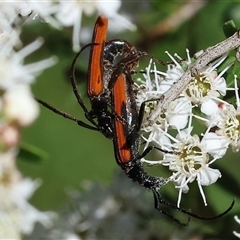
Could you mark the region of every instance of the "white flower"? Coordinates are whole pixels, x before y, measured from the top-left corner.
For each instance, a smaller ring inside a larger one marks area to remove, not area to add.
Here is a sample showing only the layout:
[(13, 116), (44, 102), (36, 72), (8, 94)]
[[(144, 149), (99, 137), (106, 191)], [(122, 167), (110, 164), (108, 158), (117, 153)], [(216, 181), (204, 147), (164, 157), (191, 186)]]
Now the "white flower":
[(188, 119), (190, 115), (192, 112), (192, 107), (190, 103), (186, 98), (182, 97), (183, 98), (178, 98), (174, 100), (174, 101), (170, 103), (168, 110), (166, 113), (166, 117), (167, 121), (171, 127), (175, 129), (180, 129), (178, 130), (185, 128), (188, 122)]
[[(28, 197), (26, 194), (20, 195), (26, 191), (32, 194), (35, 189), (34, 185), (37, 185), (29, 179), (21, 180), (19, 178), (19, 181), (14, 183), (12, 186), (6, 185), (8, 186), (0, 186), (0, 192), (1, 196), (4, 196), (4, 199), (1, 199), (0, 204), (0, 216), (1, 214), (0, 223), (0, 233), (1, 239), (10, 237), (11, 239), (15, 235), (22, 233), (27, 234), (31, 233), (33, 229), (36, 222), (40, 222), (46, 227), (50, 227), (52, 223), (52, 219), (55, 215), (52, 213), (45, 213), (41, 212), (32, 206), (28, 202)], [(9, 232), (8, 235), (1, 235), (1, 234), (5, 232)], [(13, 232), (8, 231), (9, 227)]]
[(178, 154), (172, 154), (171, 158), (169, 155), (164, 155), (164, 159), (162, 160), (162, 164), (168, 166), (170, 170), (174, 172), (170, 178), (175, 184), (179, 191), (178, 206), (180, 205), (181, 197), (182, 192), (185, 193), (189, 190), (188, 183), (192, 182), (196, 179), (198, 183), (198, 186), (202, 196), (205, 205), (207, 205), (205, 196), (203, 192), (202, 185), (208, 186), (209, 185), (216, 182), (216, 181), (221, 175), (220, 171), (209, 167), (209, 155), (207, 151), (207, 146), (212, 143), (207, 143), (207, 137), (204, 142), (200, 141), (199, 137), (196, 135), (191, 136), (188, 130), (185, 130), (180, 132), (176, 138), (179, 141), (172, 145), (173, 147)]
[(28, 15), (32, 12), (33, 20), (37, 17), (35, 16), (39, 16), (41, 20), (49, 23), (56, 28), (59, 28), (60, 26), (57, 20), (52, 17), (52, 16), (58, 9), (58, 8), (55, 1), (50, 1), (52, 0), (46, 1), (41, 1), (27, 0), (25, 1), (20, 3), (19, 10), (20, 13), (24, 16)]
[(216, 133), (228, 139), (233, 151), (237, 153), (240, 149), (240, 109), (236, 109), (231, 105), (227, 105), (225, 110), (217, 116), (216, 115), (214, 116), (218, 119), (218, 123), (215, 125), (220, 128), (216, 130)]
[(9, 39), (9, 37), (7, 33), (2, 30), (1, 29), (0, 38), (0, 49), (5, 45), (3, 44), (7, 44), (6, 43)]
[(17, 146), (18, 142), (19, 144), (20, 135), (18, 127), (12, 124), (13, 125), (11, 125), (7, 123), (3, 123), (1, 124), (0, 125), (0, 141), (1, 145), (4, 145), (1, 147), (5, 147), (8, 148)]
[(21, 126), (25, 126), (30, 124), (35, 120), (39, 113), (39, 107), (37, 103), (33, 97), (31, 93), (31, 90), (28, 85), (19, 84), (14, 88), (12, 88), (6, 91), (3, 96), (2, 100), (3, 102), (3, 107), (2, 105), (4, 115), (11, 121), (9, 122), (15, 122), (19, 125)]
[[(201, 105), (201, 111), (206, 114), (214, 114), (217, 110), (217, 103), (215, 102), (221, 101), (217, 98), (221, 95), (223, 97), (226, 93), (227, 87), (225, 79), (221, 76), (232, 66), (228, 65), (219, 75), (216, 71), (217, 67), (223, 63), (227, 56), (224, 55), (207, 66), (199, 71), (199, 73), (191, 79), (186, 89), (183, 93), (185, 97), (189, 99), (189, 100), (193, 106)], [(176, 65), (175, 68), (173, 66), (171, 70), (175, 75), (169, 73), (166, 79), (167, 82), (171, 82), (168, 80), (172, 78), (179, 80), (184, 73), (184, 68), (178, 63), (176, 63), (176, 60), (168, 54)], [(189, 52), (187, 50), (187, 60), (186, 65), (191, 65), (191, 60), (189, 56)]]
[(212, 64), (203, 69), (199, 73), (199, 74), (192, 78), (192, 79), (188, 85), (187, 89), (185, 91), (185, 95), (190, 99), (193, 104), (199, 104), (204, 102), (209, 99), (214, 98), (220, 97), (220, 93), (223, 97), (226, 93), (226, 88), (227, 88), (225, 80), (222, 76), (229, 68), (231, 65), (226, 68), (218, 75), (216, 71), (215, 70), (226, 58), (226, 56), (223, 56)]
[(46, 213), (41, 212), (29, 204), (27, 201), (36, 189), (37, 188), (39, 187), (40, 183), (39, 181), (33, 181), (29, 179), (22, 179), (18, 184), (14, 184), (11, 190), (10, 194), (11, 200), (18, 209), (18, 210), (21, 215), (19, 216), (20, 220), (20, 231), (26, 234), (27, 234), (31, 233), (34, 227), (35, 222), (41, 222), (45, 227), (49, 228), (52, 224), (52, 220), (51, 219), (56, 215), (50, 212)]
[[(184, 73), (186, 68), (187, 65), (188, 67), (191, 63), (191, 60), (188, 49), (186, 49), (187, 56), (187, 60), (185, 61), (183, 61), (180, 57), (176, 55), (178, 59), (177, 60), (167, 51), (165, 52), (169, 57), (172, 61), (173, 62), (169, 64), (168, 63), (166, 72), (161, 71), (157, 71), (157, 74), (161, 75), (165, 78), (164, 79), (161, 83), (156, 90), (158, 92), (162, 94), (163, 93), (164, 93), (171, 88), (172, 85), (179, 80)], [(179, 62), (179, 61), (183, 63), (181, 65)]]
[(42, 44), (42, 40), (39, 39), (25, 47), (20, 50), (21, 51), (16, 52), (9, 47), (5, 49), (5, 47), (0, 49), (0, 87), (2, 90), (6, 90), (19, 84), (30, 84), (34, 82), (35, 77), (39, 75), (44, 69), (52, 66), (56, 62), (56, 58), (51, 58), (34, 63), (24, 65), (24, 58), (39, 48)]
[[(236, 237), (240, 238), (240, 233), (239, 233), (235, 231), (233, 231), (233, 233)], [(239, 220), (238, 216), (234, 216), (235, 221), (239, 224), (240, 224), (240, 218)]]
[(1, 18), (0, 24), (2, 24), (2, 22), (8, 22), (9, 24), (16, 18), (19, 13), (19, 10), (22, 4), (20, 1), (1, 1), (0, 4), (0, 20)]
[[(20, 44), (19, 36), (22, 24), (27, 20), (29, 15), (33, 16), (34, 20), (38, 14), (40, 18), (50, 22), (54, 27), (59, 27), (58, 23), (51, 15), (58, 9), (53, 4), (54, 1), (37, 1), (27, 0), (25, 1), (1, 1), (0, 4), (0, 32), (5, 35), (5, 39), (12, 43), (12, 46)], [(0, 40), (0, 47), (2, 45)]]
[[(188, 127), (190, 128), (180, 131), (176, 138), (174, 138), (166, 133), (162, 133), (162, 135), (165, 134), (165, 137), (158, 137), (150, 139), (164, 150), (168, 150), (168, 153), (163, 153), (163, 159), (158, 161), (154, 161), (142, 159), (141, 161), (151, 166), (161, 164), (161, 165), (169, 167), (169, 170), (173, 171), (172, 176), (168, 178), (175, 184), (177, 189), (179, 189), (178, 206), (179, 208), (181, 199), (182, 193), (186, 193), (190, 190), (188, 184), (196, 180), (205, 205), (207, 205), (205, 195), (203, 191), (202, 186), (207, 186), (212, 184), (216, 182), (221, 175), (220, 171), (216, 169), (210, 168), (209, 165), (224, 155), (225, 151), (221, 147), (225, 142), (225, 138), (223, 142), (219, 141), (218, 143), (216, 133), (213, 137), (213, 133), (206, 133), (201, 141), (197, 135), (190, 136), (190, 134), (192, 127)], [(165, 139), (168, 136), (173, 142), (173, 143)], [(213, 155), (212, 160), (210, 158), (210, 153)], [(216, 143), (214, 147), (211, 144)]]
[(20, 234), (24, 233), (29, 234), (33, 229), (35, 222), (40, 222), (47, 227), (51, 227), (50, 226), (52, 222), (52, 217), (55, 216), (51, 213), (43, 213), (39, 211), (29, 204), (28, 200), (39, 185), (39, 181), (33, 181), (29, 179), (23, 179), (17, 169), (15, 164), (17, 151), (13, 149), (11, 149), (4, 153), (0, 153), (0, 218), (0, 239), (5, 239), (9, 238), (20, 239)]
[[(190, 112), (192, 107), (199, 106), (201, 106), (201, 111), (206, 114), (212, 114), (217, 111), (218, 107), (218, 102), (221, 101), (218, 97), (221, 96), (225, 96), (227, 88), (225, 80), (222, 76), (232, 65), (228, 65), (219, 75), (216, 70), (219, 65), (221, 65), (226, 58), (226, 54), (215, 61), (204, 68), (200, 70), (198, 74), (192, 78), (186, 89), (179, 97), (186, 97), (191, 104), (193, 106), (188, 108)], [(147, 89), (152, 96), (144, 100), (155, 99), (157, 95), (159, 97), (165, 92), (170, 89), (173, 84), (181, 79), (185, 71), (192, 62), (188, 49), (187, 51), (187, 61), (182, 60), (179, 56), (175, 55), (176, 59), (167, 52), (166, 52), (172, 61), (172, 63), (167, 65), (167, 69), (166, 72), (160, 71), (155, 68), (149, 72), (153, 72), (162, 77), (163, 78), (155, 78), (155, 80), (152, 80), (152, 85), (149, 84), (152, 78), (148, 77), (146, 78), (149, 74), (144, 76), (146, 79), (146, 83)], [(144, 84), (144, 80), (141, 80), (141, 84)], [(151, 86), (151, 89), (148, 87)], [(167, 114), (169, 108), (166, 113)]]
[[(167, 112), (162, 116), (160, 115), (155, 123), (150, 127), (144, 124), (147, 120), (152, 111), (154, 111), (157, 102), (152, 100), (160, 98), (163, 93), (169, 89), (179, 76), (174, 71), (178, 69), (178, 65), (175, 69), (168, 65), (167, 74), (156, 70), (156, 64), (152, 62), (152, 59), (151, 59), (146, 70), (146, 74), (143, 74), (144, 79), (139, 79), (140, 84), (137, 99), (137, 105), (140, 106), (145, 101), (144, 118), (142, 126), (143, 131), (150, 132), (154, 130), (160, 129), (164, 129), (166, 131), (169, 126), (179, 129), (186, 127), (187, 121), (192, 109), (190, 102), (184, 97), (176, 99), (170, 104)], [(151, 68), (153, 64), (153, 70)]]
[[(1, 50), (7, 46), (5, 45), (10, 45), (12, 49), (13, 45), (14, 46), (20, 45), (21, 42), (19, 38), (20, 32), (20, 28), (15, 28), (12, 24), (14, 20), (18, 15), (16, 8), (15, 7), (15, 11), (13, 6), (13, 8), (10, 7), (13, 5), (11, 3), (7, 4), (0, 3), (0, 8), (1, 8), (3, 4), (4, 8), (0, 10), (0, 20), (1, 18), (0, 25), (0, 48)], [(7, 14), (9, 14), (12, 16), (9, 16), (12, 19), (8, 21), (8, 16), (5, 15)], [(12, 11), (6, 11), (6, 14), (4, 12), (4, 10), (8, 10), (6, 9), (11, 8), (11, 10)]]
[[(158, 99), (161, 95), (155, 90), (163, 79), (160, 75), (157, 74), (156, 65), (152, 60), (151, 58), (146, 69), (146, 73), (143, 74), (143, 79), (138, 78), (138, 83), (141, 83), (140, 84), (137, 90), (136, 102), (139, 109), (140, 109), (142, 103), (145, 102), (144, 115), (144, 119), (143, 119), (141, 127), (143, 131), (148, 132), (152, 132), (154, 128), (156, 130), (162, 128), (160, 129), (165, 129), (168, 127), (165, 118), (162, 118), (162, 116), (159, 116), (158, 119), (153, 126), (148, 126), (148, 124), (145, 124), (147, 121), (151, 112), (155, 109), (156, 105), (156, 101), (151, 101), (151, 99)], [(153, 70), (151, 69), (153, 64)], [(149, 102), (146, 100), (150, 100)]]
[[(59, 9), (57, 13), (56, 12), (56, 17), (62, 25), (67, 26), (73, 26), (73, 50), (78, 51), (80, 47), (80, 34), (82, 17), (83, 13), (87, 15), (92, 15), (97, 9), (99, 2), (100, 2), (101, 5), (101, 1), (75, 1), (70, 2), (66, 1), (59, 1)], [(113, 7), (111, 11), (116, 12), (117, 11), (119, 7), (118, 5), (119, 1), (113, 1), (115, 2), (107, 3), (105, 1), (105, 5)]]
[[(56, 17), (62, 25), (67, 26), (73, 26), (73, 50), (78, 51), (80, 47), (80, 35), (82, 15), (86, 14), (87, 16), (92, 15), (97, 11), (98, 13), (103, 14), (110, 18), (114, 19), (124, 25), (124, 26), (135, 30), (135, 26), (127, 20), (117, 13), (121, 5), (121, 0), (110, 1), (106, 1), (98, 0), (100, 1), (95, 1), (89, 0), (91, 1), (59, 1), (58, 12), (56, 13)], [(116, 26), (114, 29), (116, 30)]]
[[(144, 150), (153, 142), (157, 143), (158, 146), (163, 150), (170, 153), (164, 153), (164, 155), (169, 155), (170, 158), (172, 155), (173, 150), (172, 148), (172, 144), (166, 133), (159, 133), (158, 135), (156, 131), (152, 131), (149, 136), (149, 137), (142, 136), (143, 139), (146, 143), (144, 149)], [(153, 161), (152, 159), (150, 160), (145, 158), (141, 158), (140, 162), (145, 163), (149, 166), (161, 165), (162, 163), (163, 153), (160, 151), (158, 155), (156, 153)], [(157, 156), (161, 157), (161, 159), (157, 160), (155, 159), (156, 157)]]
[(234, 83), (235, 81), (235, 86), (234, 90), (236, 95), (236, 103), (237, 107), (236, 108), (232, 105), (224, 101), (223, 101), (219, 104), (218, 105), (217, 112), (214, 112), (214, 114), (208, 116), (209, 121), (205, 123), (207, 123), (208, 128), (213, 128), (214, 126), (215, 132), (215, 133), (224, 139), (225, 139), (226, 145), (228, 142), (232, 148), (233, 152), (238, 152), (240, 149), (240, 103), (238, 93), (237, 78), (235, 75)]
[(224, 137), (220, 136), (215, 133), (211, 132), (207, 132), (209, 133), (205, 133), (203, 138), (201, 141), (201, 143), (209, 154), (216, 160), (221, 158), (225, 155), (229, 144), (229, 140)]
[(12, 122), (16, 122), (18, 124), (22, 126), (28, 125), (34, 121), (38, 114), (38, 106), (35, 101), (32, 95), (31, 96), (31, 91), (28, 85), (34, 81), (37, 75), (39, 75), (42, 71), (44, 69), (53, 65), (57, 61), (53, 58), (51, 58), (34, 63), (24, 65), (24, 58), (37, 49), (42, 45), (42, 40), (38, 40), (16, 52), (13, 50), (11, 45), (7, 45), (0, 49), (0, 89), (3, 91), (2, 96), (1, 104), (2, 110), (7, 118)]

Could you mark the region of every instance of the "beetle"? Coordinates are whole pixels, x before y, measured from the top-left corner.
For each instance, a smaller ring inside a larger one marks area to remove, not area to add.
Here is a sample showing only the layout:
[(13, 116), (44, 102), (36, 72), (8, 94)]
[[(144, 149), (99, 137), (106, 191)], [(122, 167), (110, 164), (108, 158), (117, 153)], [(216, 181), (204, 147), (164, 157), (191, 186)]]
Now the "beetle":
[[(96, 21), (93, 33), (92, 43), (85, 45), (76, 55), (72, 62), (70, 73), (71, 71), (70, 77), (72, 88), (75, 96), (79, 104), (83, 110), (86, 118), (92, 125), (89, 124), (71, 115), (60, 110), (37, 98), (35, 98), (38, 102), (47, 108), (60, 115), (73, 121), (77, 122), (77, 124), (88, 129), (101, 132), (106, 137), (112, 139), (113, 135), (111, 121), (112, 118), (117, 117), (112, 110), (109, 101), (109, 81), (111, 77), (111, 71), (116, 58), (120, 55), (124, 57), (133, 55), (135, 58), (130, 58), (125, 64), (131, 65), (131, 68), (138, 64), (138, 58), (146, 54), (136, 50), (130, 43), (122, 39), (116, 39), (106, 42), (107, 31), (108, 27), (108, 19), (101, 14)], [(87, 92), (91, 105), (91, 111), (88, 110), (81, 96), (78, 91), (77, 86), (75, 72), (75, 65), (81, 53), (89, 46), (91, 47), (88, 68)], [(111, 83), (112, 86), (115, 83)]]
[[(175, 221), (182, 224), (179, 220), (174, 217), (160, 208), (160, 204), (164, 204), (180, 211), (193, 217), (207, 220), (220, 217), (227, 213), (232, 207), (234, 203), (224, 212), (219, 215), (212, 217), (203, 217), (196, 215), (165, 201), (159, 193), (159, 189), (169, 181), (161, 177), (153, 177), (148, 175), (144, 170), (139, 160), (156, 147), (150, 146), (141, 154), (139, 152), (140, 138), (138, 132), (140, 128), (144, 112), (144, 102), (138, 113), (133, 86), (133, 81), (131, 77), (131, 71), (138, 63), (139, 58), (143, 56), (149, 56), (147, 53), (136, 50), (131, 44), (124, 40), (117, 39), (106, 42), (107, 26), (107, 19), (101, 15), (96, 22), (94, 29), (92, 42), (81, 49), (74, 58), (71, 67), (71, 82), (74, 93), (79, 104), (85, 113), (85, 117), (92, 125), (86, 123), (78, 119), (67, 113), (61, 111), (38, 99), (36, 99), (39, 103), (60, 115), (76, 122), (81, 126), (89, 129), (101, 132), (104, 136), (113, 140), (114, 149), (116, 161), (129, 178), (153, 192), (155, 203), (155, 208), (159, 211), (170, 217)], [(81, 96), (78, 91), (76, 83), (75, 66), (78, 58), (84, 49), (91, 46), (88, 71), (88, 87), (87, 85), (88, 94), (91, 104), (91, 110), (89, 111), (83, 101)], [(123, 55), (123, 59), (116, 64), (115, 61), (118, 55)], [(164, 152), (164, 150), (157, 148), (159, 150)]]
[[(71, 71), (70, 77), (72, 88), (75, 96), (78, 102), (85, 114), (86, 119), (91, 123), (91, 125), (71, 115), (60, 110), (37, 98), (35, 98), (38, 102), (47, 108), (60, 115), (75, 122), (79, 125), (88, 129), (101, 132), (106, 137), (111, 139), (113, 138), (112, 123), (111, 125), (112, 118), (118, 117), (111, 108), (109, 97), (110, 92), (109, 90), (114, 84), (115, 79), (111, 78), (113, 66), (114, 66), (116, 58), (120, 55), (126, 60), (121, 65), (128, 65), (128, 68), (131, 69), (138, 64), (138, 59), (143, 56), (150, 56), (145, 52), (137, 51), (135, 47), (128, 42), (122, 39), (116, 39), (106, 42), (107, 31), (108, 27), (108, 19), (102, 15), (100, 15), (97, 20), (93, 32), (92, 43), (86, 45), (77, 53), (72, 62), (70, 73)], [(91, 111), (88, 110), (81, 96), (78, 91), (77, 86), (75, 72), (75, 65), (80, 55), (87, 47), (91, 47), (88, 68), (87, 92), (91, 105)]]

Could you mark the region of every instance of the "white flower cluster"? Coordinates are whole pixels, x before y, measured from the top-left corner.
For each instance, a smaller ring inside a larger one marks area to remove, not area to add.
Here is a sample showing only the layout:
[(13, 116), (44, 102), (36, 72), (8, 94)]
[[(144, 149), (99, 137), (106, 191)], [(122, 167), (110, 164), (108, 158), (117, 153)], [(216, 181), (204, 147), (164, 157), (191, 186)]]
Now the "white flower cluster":
[[(166, 151), (160, 160), (148, 160), (144, 158), (141, 161), (149, 166), (162, 165), (168, 167), (172, 174), (169, 178), (174, 184), (179, 191), (179, 195), (177, 205), (179, 208), (182, 194), (188, 192), (190, 183), (196, 180), (205, 205), (207, 205), (206, 198), (202, 186), (208, 186), (216, 182), (221, 176), (220, 171), (211, 167), (216, 160), (223, 158), (229, 147), (235, 152), (239, 151), (240, 143), (240, 123), (239, 100), (237, 82), (237, 77), (235, 76), (233, 88), (228, 88), (223, 75), (231, 66), (231, 64), (218, 73), (217, 68), (225, 61), (226, 57), (225, 55), (200, 70), (197, 75), (193, 77), (185, 90), (170, 103), (166, 112), (159, 116), (156, 122), (151, 126), (148, 125), (148, 120), (150, 115), (155, 108), (157, 101), (151, 101), (151, 99), (157, 99), (170, 88), (173, 84), (179, 80), (193, 60), (189, 57), (189, 53), (187, 50), (187, 60), (183, 60), (177, 55), (175, 57), (166, 52), (171, 59), (172, 63), (167, 65), (167, 72), (158, 71), (154, 62), (150, 61), (143, 79), (139, 79), (140, 84), (137, 99), (138, 105), (147, 100), (145, 110), (145, 116), (142, 124), (143, 138), (147, 148), (150, 143)], [(236, 99), (236, 104), (232, 105), (223, 99), (227, 91), (235, 91)], [(202, 126), (205, 126), (205, 130), (201, 132)]]
[[(94, 0), (86, 1), (66, 1), (60, 0), (38, 1), (26, 0), (24, 1), (15, 1), (11, 2), (5, 1), (0, 2), (0, 6), (1, 10), (0, 14), (0, 18), (5, 27), (9, 27), (9, 22), (12, 22), (16, 16), (16, 12), (24, 16), (31, 14), (33, 20), (38, 16), (42, 21), (50, 23), (54, 27), (60, 29), (62, 26), (67, 27), (73, 27), (73, 47), (74, 51), (78, 51), (80, 48), (80, 40), (83, 36), (85, 32), (81, 30), (81, 24), (83, 14), (90, 16), (94, 14), (103, 14), (114, 21), (114, 27), (110, 30), (118, 31), (127, 28), (131, 30), (135, 30), (136, 26), (129, 21), (124, 17), (117, 12), (121, 6), (121, 0), (109, 1), (92, 1)], [(90, 40), (90, 34), (87, 39)], [(80, 30), (82, 35), (80, 37)]]
[(33, 181), (27, 178), (23, 178), (16, 166), (16, 161), (19, 150), (20, 134), (20, 128), (32, 123), (38, 115), (39, 111), (38, 105), (32, 95), (30, 86), (38, 75), (46, 68), (52, 66), (55, 62), (54, 57), (34, 63), (28, 64), (24, 64), (24, 58), (33, 52), (41, 46), (43, 41), (39, 39), (18, 51), (15, 50), (19, 45), (20, 41), (19, 39), (20, 27), (16, 30), (15, 22), (23, 20), (17, 18), (19, 13), (23, 14), (22, 18), (30, 13), (27, 9), (19, 8), (24, 5), (16, 2), (12, 3), (1, 2), (0, 5), (0, 100), (0, 197), (0, 239), (20, 239), (22, 234), (28, 234), (33, 230), (34, 224), (38, 221), (48, 227), (51, 223), (52, 213), (43, 213), (38, 210), (28, 203), (28, 200), (39, 185), (39, 181)]

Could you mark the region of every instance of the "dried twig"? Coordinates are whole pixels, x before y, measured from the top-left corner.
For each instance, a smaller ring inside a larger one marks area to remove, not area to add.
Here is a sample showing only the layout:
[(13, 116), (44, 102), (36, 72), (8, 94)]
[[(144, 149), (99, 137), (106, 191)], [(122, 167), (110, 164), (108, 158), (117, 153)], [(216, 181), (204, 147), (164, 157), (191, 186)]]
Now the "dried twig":
[[(161, 114), (167, 111), (167, 109), (170, 103), (180, 95), (187, 87), (192, 78), (197, 75), (199, 71), (209, 63), (215, 59), (223, 55), (228, 53), (230, 51), (239, 47), (240, 45), (240, 30), (233, 35), (225, 40), (211, 47), (210, 47), (203, 51), (203, 52), (197, 59), (194, 63), (190, 65), (188, 69), (180, 79), (166, 92), (158, 99), (158, 104), (155, 110), (151, 115), (149, 119), (149, 125), (151, 125), (155, 122), (157, 117)], [(149, 100), (147, 101), (151, 101), (153, 100)]]

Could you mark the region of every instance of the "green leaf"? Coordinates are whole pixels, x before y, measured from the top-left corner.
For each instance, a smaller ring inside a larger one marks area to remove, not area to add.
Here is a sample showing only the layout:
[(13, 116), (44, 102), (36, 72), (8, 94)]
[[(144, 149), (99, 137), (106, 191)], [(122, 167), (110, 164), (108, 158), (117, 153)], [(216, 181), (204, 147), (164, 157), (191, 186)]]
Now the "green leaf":
[(18, 154), (18, 159), (25, 160), (25, 161), (38, 162), (44, 160), (45, 160), (50, 157), (49, 156), (48, 153), (42, 150), (35, 146), (25, 142), (21, 142), (20, 145), (20, 150)]
[(223, 26), (223, 30), (226, 37), (230, 37), (231, 36), (238, 30), (233, 20), (231, 20), (226, 22), (225, 22)]

